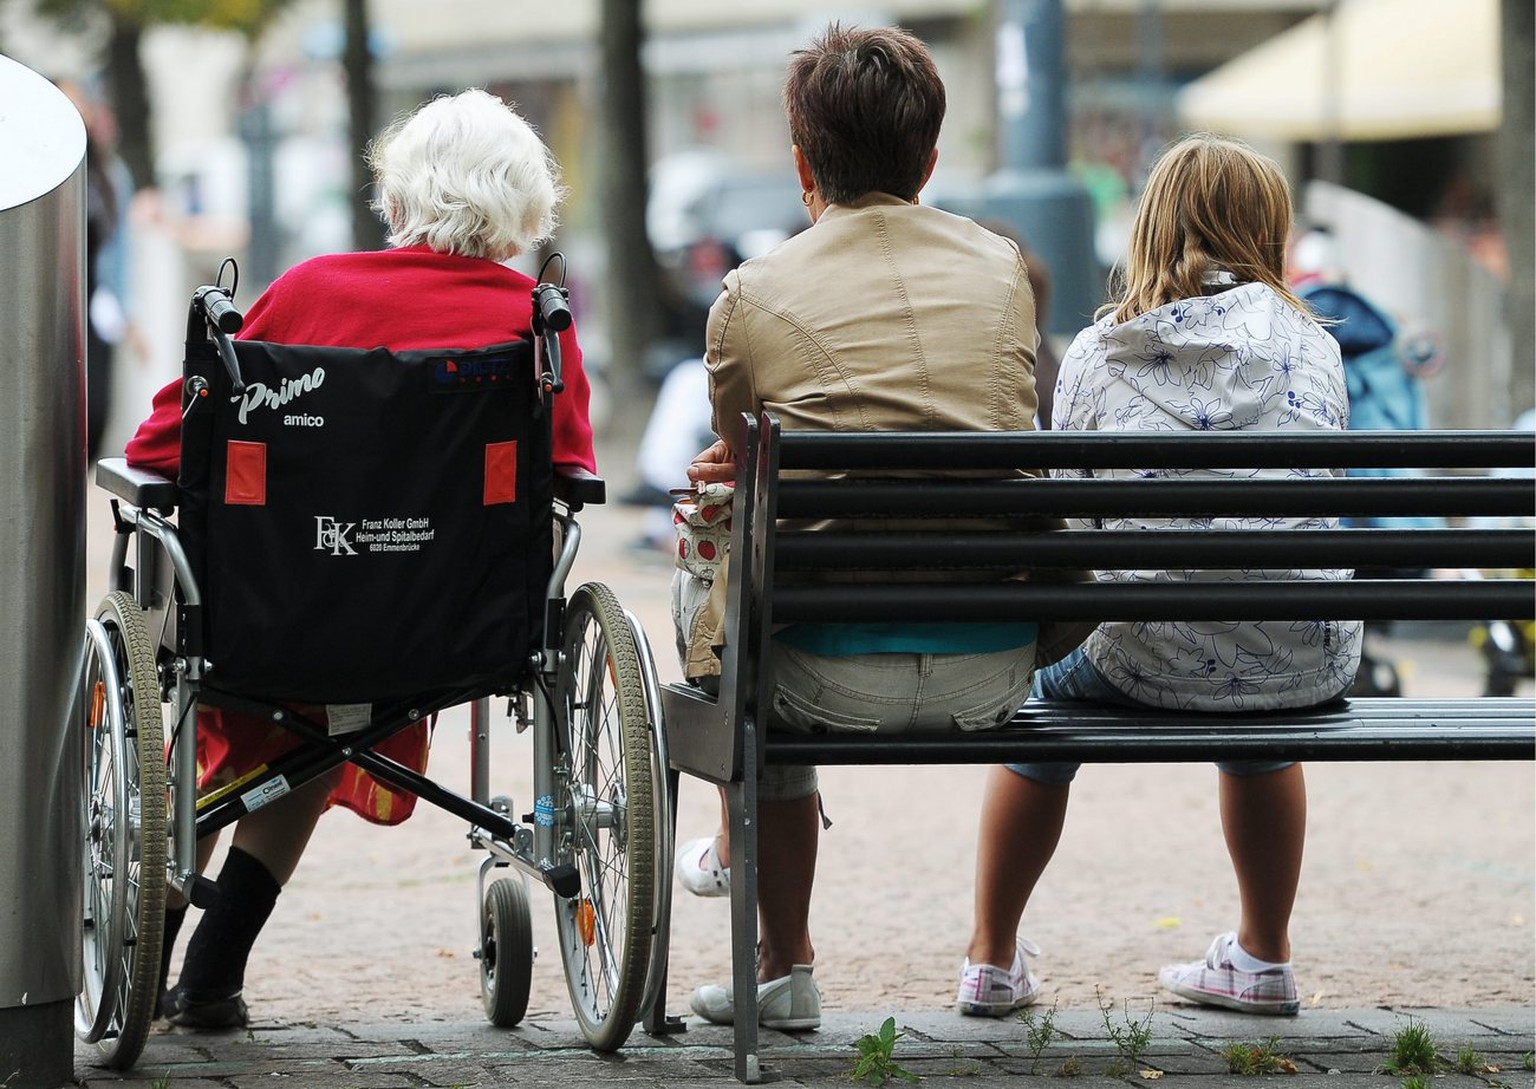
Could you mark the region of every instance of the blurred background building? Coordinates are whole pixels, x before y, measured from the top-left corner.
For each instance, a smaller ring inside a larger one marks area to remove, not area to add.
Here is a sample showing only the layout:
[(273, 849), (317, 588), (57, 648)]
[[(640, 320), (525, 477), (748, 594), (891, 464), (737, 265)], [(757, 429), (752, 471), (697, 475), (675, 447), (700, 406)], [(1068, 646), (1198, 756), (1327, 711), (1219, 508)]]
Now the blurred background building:
[[(779, 96), (786, 55), (831, 21), (903, 24), (930, 43), (950, 94), (939, 168), (927, 197), (972, 213), (1017, 205), (976, 203), (1009, 169), (1048, 170), (1065, 207), (1085, 209), (1081, 244), (1027, 237), (1053, 268), (1052, 335), (1064, 340), (1086, 323), (1121, 252), (1137, 187), (1158, 148), (1184, 130), (1209, 128), (1243, 137), (1279, 159), (1294, 183), (1298, 212), (1332, 231), (1338, 273), (1412, 327), (1431, 328), (1444, 342), (1446, 365), (1427, 385), (1432, 426), (1503, 427), (1532, 402), (1531, 194), (1531, 0), (899, 0), (847, 5), (794, 0), (575, 0), (539, 5), (484, 0), (252, 0), (230, 17), (231, 0), (173, 4), (181, 23), (155, 22), (153, 0), (0, 0), (0, 51), (47, 74), (92, 81), (117, 115), (118, 137), (145, 121), (154, 159), (138, 171), (139, 201), (130, 205), (127, 303), (147, 359), (119, 366), (120, 406), (147, 405), (147, 390), (177, 368), (179, 312), (191, 287), (212, 277), (226, 252), (240, 257), (245, 302), (282, 269), (309, 255), (355, 246), (358, 181), (346, 70), (348, 39), (365, 17), (374, 128), (436, 93), (481, 85), (517, 103), (553, 147), (572, 190), (557, 245), (569, 258), (574, 301), (590, 358), (618, 376), (660, 376), (672, 361), (701, 352), (702, 314), (723, 271), (803, 225)], [(614, 162), (612, 132), (603, 133), (605, 22), (627, 7), (643, 30), (639, 127), (651, 190), (623, 202), (601, 183)], [(654, 249), (659, 318), (638, 340), (611, 319), (604, 226), (619, 213), (642, 216)], [(131, 43), (146, 75), (145, 102), (113, 101), (112, 61), (126, 11), (143, 22)], [(1017, 161), (1049, 139), (1060, 139), (1060, 162)], [(1013, 225), (1028, 236), (1050, 222), (1021, 217)], [(1009, 144), (1021, 117), (1029, 127), (1025, 148)], [(1029, 37), (1033, 55), (1007, 29), (1017, 23)], [(1037, 30), (1055, 14), (1054, 40)]]

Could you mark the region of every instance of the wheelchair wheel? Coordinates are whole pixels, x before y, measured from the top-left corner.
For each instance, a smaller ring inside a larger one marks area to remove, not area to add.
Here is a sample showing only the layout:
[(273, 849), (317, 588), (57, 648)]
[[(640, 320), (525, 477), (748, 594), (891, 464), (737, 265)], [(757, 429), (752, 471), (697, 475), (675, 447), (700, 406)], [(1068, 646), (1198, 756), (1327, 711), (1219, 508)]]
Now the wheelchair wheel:
[(143, 615), (131, 595), (117, 591), (105, 598), (88, 626), (80, 708), (88, 750), (84, 764), (83, 860), (84, 864), (83, 988), (77, 1001), (76, 1030), (83, 1041), (97, 1044), (110, 1068), (126, 1069), (137, 1060), (147, 1037), (155, 1003), (164, 927), (167, 833), (165, 762), (156, 652)]
[(577, 866), (583, 887), (577, 896), (557, 900), (557, 920), (563, 963), (576, 1016), (590, 1045), (600, 1051), (615, 1051), (628, 1037), (638, 1017), (645, 991), (655, 927), (655, 852), (654, 735), (649, 727), (640, 652), (623, 610), (607, 586), (587, 584), (578, 589), (569, 602), (563, 646), (567, 671), (561, 717), (565, 796), (557, 800), (559, 860)]
[(673, 809), (668, 772), (669, 768), (659, 684), (648, 640), (643, 629), (634, 615), (626, 610), (626, 617), (639, 650), (646, 697), (652, 761), (652, 783), (654, 811), (658, 816), (655, 822), (654, 883), (655, 900), (653, 917), (656, 923), (653, 933), (651, 960), (647, 975), (647, 984), (641, 1008), (643, 1018), (654, 1007), (664, 987), (668, 960), (674, 861), (673, 823), (671, 817)]
[(482, 914), (480, 960), (481, 995), (486, 1015), (494, 1026), (506, 1028), (519, 1024), (526, 1013), (529, 1001), (534, 955), (531, 918), (527, 894), (520, 880), (500, 878), (488, 886)]

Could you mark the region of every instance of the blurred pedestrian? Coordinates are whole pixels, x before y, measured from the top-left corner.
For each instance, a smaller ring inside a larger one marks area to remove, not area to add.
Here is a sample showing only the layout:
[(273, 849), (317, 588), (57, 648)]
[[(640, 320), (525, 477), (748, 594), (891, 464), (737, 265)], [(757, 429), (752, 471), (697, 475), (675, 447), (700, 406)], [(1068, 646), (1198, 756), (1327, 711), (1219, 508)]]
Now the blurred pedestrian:
[(60, 80), (57, 84), (79, 111), (86, 130), (86, 334), (87, 445), (89, 461), (97, 460), (111, 407), (114, 346), (127, 332), (127, 318), (119, 292), (121, 267), (112, 264), (108, 247), (120, 233), (122, 214), (131, 196), (130, 178), (113, 151), (105, 105), (83, 84), (72, 80)]

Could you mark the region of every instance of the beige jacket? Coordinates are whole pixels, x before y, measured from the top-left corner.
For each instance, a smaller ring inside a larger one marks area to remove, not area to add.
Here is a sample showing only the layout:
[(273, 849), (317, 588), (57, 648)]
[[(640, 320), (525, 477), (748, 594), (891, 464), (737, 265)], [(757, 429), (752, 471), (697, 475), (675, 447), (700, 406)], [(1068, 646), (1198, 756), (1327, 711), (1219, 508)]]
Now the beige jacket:
[[(706, 354), (716, 434), (733, 443), (739, 432), (740, 413), (775, 412), (785, 430), (1031, 430), (1037, 405), (1033, 374), (1037, 336), (1033, 299), (1023, 261), (1015, 244), (962, 217), (875, 193), (853, 204), (830, 206), (812, 227), (728, 274), (709, 315)], [(718, 674), (726, 572), (723, 565), (689, 641), (687, 672), (690, 677)], [(1061, 656), (1045, 649), (1055, 637), (1041, 630), (1042, 660)], [(1074, 647), (1086, 634), (1086, 628), (1070, 637)]]

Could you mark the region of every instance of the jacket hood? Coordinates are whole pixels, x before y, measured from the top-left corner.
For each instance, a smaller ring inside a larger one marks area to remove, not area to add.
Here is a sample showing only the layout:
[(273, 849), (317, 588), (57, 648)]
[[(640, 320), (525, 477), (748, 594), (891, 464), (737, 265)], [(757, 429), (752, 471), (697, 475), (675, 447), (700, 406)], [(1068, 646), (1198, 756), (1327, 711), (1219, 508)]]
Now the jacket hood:
[[(1338, 366), (1338, 348), (1312, 317), (1296, 309), (1264, 284), (1249, 283), (1212, 295), (1179, 300), (1115, 326), (1107, 318), (1097, 329), (1107, 385), (1122, 389), (1101, 406), (1113, 416), (1113, 403), (1151, 402), (1166, 427), (1182, 425), (1199, 430), (1243, 429), (1271, 415), (1290, 397), (1291, 407), (1337, 427), (1334, 411), (1321, 404), (1302, 404), (1296, 400), (1295, 381), (1305, 373)], [(1145, 411), (1136, 410), (1142, 427), (1148, 426)]]

